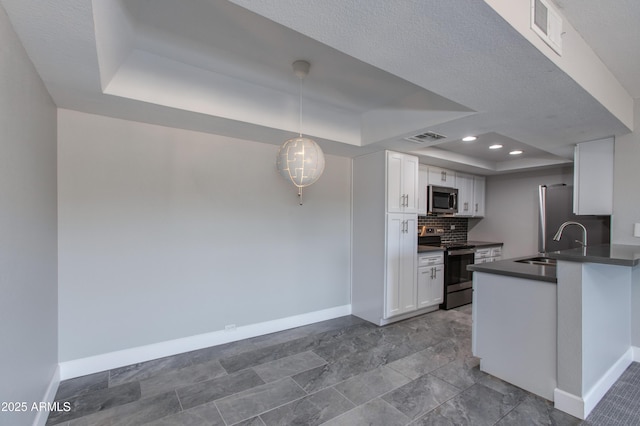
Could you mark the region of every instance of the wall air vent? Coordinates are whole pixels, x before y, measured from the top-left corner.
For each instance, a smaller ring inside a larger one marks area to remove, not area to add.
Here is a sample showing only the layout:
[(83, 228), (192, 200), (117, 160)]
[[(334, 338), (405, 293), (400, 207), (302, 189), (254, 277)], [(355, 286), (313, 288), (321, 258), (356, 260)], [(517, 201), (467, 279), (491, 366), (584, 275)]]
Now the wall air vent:
[(534, 32), (560, 56), (562, 53), (562, 19), (557, 11), (552, 8), (550, 1), (546, 0), (531, 0), (531, 27)]
[(406, 140), (411, 142), (420, 144), (424, 144), (431, 141), (434, 141), (446, 138), (446, 136), (433, 132), (425, 132), (420, 134), (404, 138)]

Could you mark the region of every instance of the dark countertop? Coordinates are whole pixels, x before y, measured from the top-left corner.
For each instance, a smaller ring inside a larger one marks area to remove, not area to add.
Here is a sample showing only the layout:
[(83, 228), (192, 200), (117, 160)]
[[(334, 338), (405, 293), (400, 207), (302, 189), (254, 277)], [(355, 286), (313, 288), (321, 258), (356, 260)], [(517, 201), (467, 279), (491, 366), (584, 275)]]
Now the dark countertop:
[(433, 252), (442, 251), (446, 250), (443, 247), (437, 246), (417, 245), (417, 250), (418, 254), (422, 253)]
[(547, 253), (547, 257), (565, 261), (570, 261), (584, 263), (594, 263), (607, 264), (632, 267), (640, 264), (640, 246), (612, 244), (610, 245), (601, 245), (589, 246), (585, 249), (581, 248), (564, 250)]
[(474, 245), (476, 248), (481, 247), (504, 246), (502, 242), (495, 242), (477, 241), (467, 241), (469, 245)]
[[(472, 245), (476, 248), (488, 247), (503, 246), (503, 242), (497, 242), (475, 241), (467, 241), (468, 244)], [(446, 247), (440, 246), (418, 245), (417, 250), (418, 254), (419, 253), (438, 251), (446, 251)]]
[(556, 272), (556, 267), (515, 262), (518, 260), (534, 257), (536, 255), (508, 259), (494, 262), (475, 264), (467, 266), (468, 271), (481, 272), (514, 277), (548, 282), (557, 283)]

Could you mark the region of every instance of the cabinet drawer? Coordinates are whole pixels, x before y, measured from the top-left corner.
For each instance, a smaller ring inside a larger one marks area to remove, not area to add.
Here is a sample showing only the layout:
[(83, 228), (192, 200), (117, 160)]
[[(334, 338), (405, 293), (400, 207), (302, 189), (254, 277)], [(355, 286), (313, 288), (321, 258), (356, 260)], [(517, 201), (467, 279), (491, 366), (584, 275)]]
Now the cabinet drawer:
[(440, 264), (444, 263), (444, 252), (435, 252), (437, 253), (423, 254), (418, 255), (418, 267), (428, 266)]
[(486, 258), (491, 257), (491, 248), (486, 247), (488, 248), (479, 248), (475, 249), (475, 255), (476, 263), (478, 259), (482, 259)]

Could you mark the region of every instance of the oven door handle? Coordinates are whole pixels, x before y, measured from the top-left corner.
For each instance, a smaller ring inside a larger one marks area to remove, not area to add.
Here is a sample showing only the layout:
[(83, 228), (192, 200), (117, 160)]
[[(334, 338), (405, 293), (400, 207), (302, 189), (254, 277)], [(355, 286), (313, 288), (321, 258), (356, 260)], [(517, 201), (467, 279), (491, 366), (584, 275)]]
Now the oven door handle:
[(456, 250), (451, 250), (447, 252), (449, 256), (456, 255), (464, 255), (473, 254), (475, 253), (474, 249), (458, 249)]

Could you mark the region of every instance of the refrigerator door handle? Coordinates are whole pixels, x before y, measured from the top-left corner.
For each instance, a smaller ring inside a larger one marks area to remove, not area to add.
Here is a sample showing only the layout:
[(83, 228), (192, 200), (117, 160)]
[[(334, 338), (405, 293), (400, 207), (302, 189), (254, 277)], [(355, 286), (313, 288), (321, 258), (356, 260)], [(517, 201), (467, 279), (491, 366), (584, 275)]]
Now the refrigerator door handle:
[(539, 240), (539, 245), (538, 249), (539, 253), (546, 253), (546, 202), (546, 197), (547, 185), (540, 185), (539, 188), (539, 235), (538, 242)]

